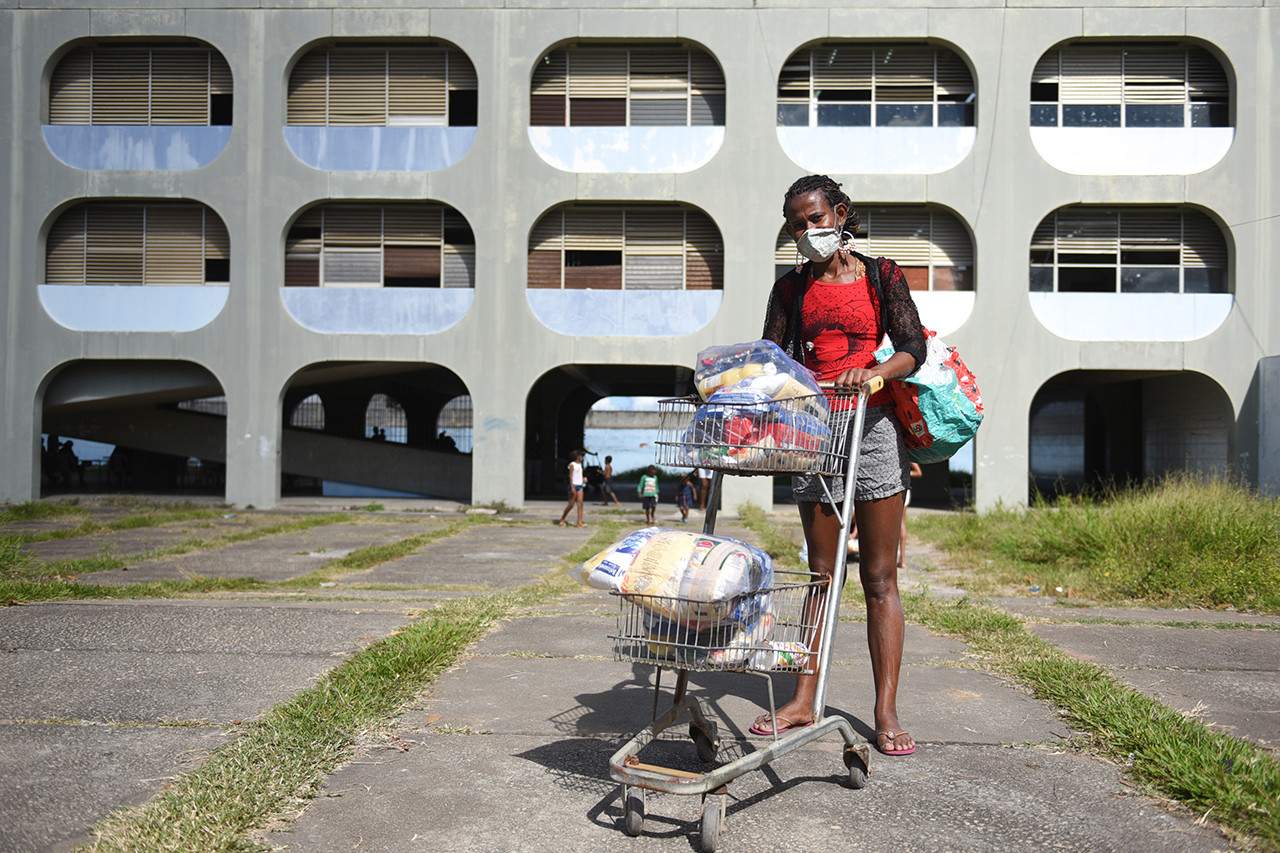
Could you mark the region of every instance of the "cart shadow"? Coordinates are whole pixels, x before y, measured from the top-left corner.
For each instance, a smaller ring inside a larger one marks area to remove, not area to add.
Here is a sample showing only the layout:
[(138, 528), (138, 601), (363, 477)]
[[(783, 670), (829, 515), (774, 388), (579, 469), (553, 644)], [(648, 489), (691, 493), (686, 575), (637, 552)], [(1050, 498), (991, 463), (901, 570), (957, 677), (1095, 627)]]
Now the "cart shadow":
[[(550, 718), (552, 724), (567, 740), (549, 743), (516, 755), (547, 768), (563, 789), (600, 797), (586, 815), (597, 826), (622, 829), (623, 814), (620, 785), (609, 777), (608, 764), (611, 756), (652, 719), (655, 667), (635, 662), (630, 676), (606, 691), (578, 694), (574, 706)], [(747, 675), (719, 672), (690, 674), (689, 692), (700, 700), (708, 716), (717, 723), (721, 742), (716, 765), (702, 764), (687, 733), (687, 714), (643, 749), (646, 762), (698, 774), (756, 751), (758, 742), (771, 743), (747, 732), (756, 714), (739, 720), (744, 702), (768, 711), (768, 688), (763, 678)], [(692, 848), (697, 849), (698, 797), (688, 820), (662, 816), (663, 810), (677, 814), (690, 808), (663, 804), (682, 795), (649, 792), (654, 808), (647, 811), (645, 835), (660, 838), (688, 837)], [(730, 794), (729, 815), (763, 800), (810, 782), (847, 784), (847, 772), (781, 778), (770, 764), (760, 768), (770, 786), (739, 801)], [(874, 727), (844, 710), (828, 706), (827, 717), (842, 716), (863, 739), (873, 737)], [(670, 707), (676, 674), (668, 669), (662, 673), (662, 690), (657, 709), (659, 716)], [(775, 697), (790, 696), (794, 685), (794, 675), (775, 675)], [(725, 699), (733, 699), (734, 711), (727, 710)]]

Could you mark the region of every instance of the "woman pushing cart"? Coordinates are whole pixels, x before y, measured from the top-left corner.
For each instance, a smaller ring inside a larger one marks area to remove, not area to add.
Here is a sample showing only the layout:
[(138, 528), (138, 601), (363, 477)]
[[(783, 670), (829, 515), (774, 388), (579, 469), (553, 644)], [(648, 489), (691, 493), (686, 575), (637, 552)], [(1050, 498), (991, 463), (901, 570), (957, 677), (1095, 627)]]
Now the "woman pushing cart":
[[(910, 468), (895, 417), (881, 390), (886, 381), (909, 375), (924, 358), (924, 333), (902, 272), (891, 260), (871, 261), (851, 250), (858, 217), (837, 183), (822, 175), (797, 180), (783, 200), (786, 229), (807, 261), (777, 281), (769, 301), (764, 336), (814, 372), (830, 390), (825, 398), (788, 398), (769, 409), (787, 423), (792, 442), (805, 431), (796, 428), (815, 408), (825, 415), (821, 443), (780, 446), (773, 432), (765, 440), (744, 437), (742, 424), (757, 410), (748, 404), (691, 399), (663, 401), (659, 445), (660, 464), (696, 464), (715, 469), (703, 532), (714, 533), (716, 497), (725, 473), (769, 475), (792, 472), (812, 570), (787, 582), (780, 571), (771, 586), (733, 600), (734, 612), (774, 620), (769, 639), (730, 640), (703, 625), (664, 621), (656, 631), (653, 613), (671, 613), (696, 602), (633, 594), (621, 595), (614, 654), (621, 659), (659, 665), (652, 723), (616, 752), (610, 762), (610, 776), (623, 784), (624, 829), (633, 836), (643, 832), (645, 790), (703, 795), (701, 842), (703, 851), (715, 851), (725, 814), (728, 781), (829, 734), (838, 733), (846, 743), (844, 758), (853, 788), (867, 783), (868, 750), (845, 717), (825, 717), (825, 694), (844, 578), (849, 531), (855, 512), (861, 534), (860, 574), (868, 605), (868, 636), (875, 686), (876, 748), (889, 756), (914, 753), (915, 741), (901, 728), (895, 701), (905, 627), (896, 579), (897, 540)], [(734, 670), (767, 678), (770, 710), (751, 725), (751, 732), (772, 738), (765, 746), (700, 775), (640, 762), (639, 752), (687, 713), (693, 718), (688, 731), (703, 762), (714, 762), (719, 746), (718, 727), (687, 688), (689, 671)], [(795, 695), (780, 708), (775, 705), (770, 672), (796, 672)], [(659, 717), (658, 704), (662, 667), (678, 670), (672, 707)], [(886, 331), (898, 352), (881, 365), (872, 355)]]

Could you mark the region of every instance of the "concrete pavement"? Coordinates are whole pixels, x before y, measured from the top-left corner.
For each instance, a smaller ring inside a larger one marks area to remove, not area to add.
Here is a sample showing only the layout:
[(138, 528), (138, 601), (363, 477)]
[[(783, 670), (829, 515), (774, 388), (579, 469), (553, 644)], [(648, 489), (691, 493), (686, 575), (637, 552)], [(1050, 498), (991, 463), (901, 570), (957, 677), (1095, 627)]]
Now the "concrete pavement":
[[(560, 505), (532, 503), (510, 523), (473, 527), (329, 587), (291, 596), (230, 595), (196, 601), (42, 603), (0, 611), (0, 850), (66, 850), (113, 807), (144, 801), (235, 734), (235, 725), (300, 691), (354, 650), (402, 626), (432, 600), (516, 587), (558, 568), (592, 531), (556, 528)], [(586, 589), (507, 619), (384, 731), (369, 734), (298, 819), (265, 837), (288, 850), (568, 851), (609, 849), (698, 850), (698, 798), (649, 794), (645, 837), (632, 839), (621, 832), (618, 786), (607, 778), (607, 757), (649, 718), (652, 669), (614, 660), (608, 638), (616, 616), (609, 596)], [(863, 791), (848, 788), (838, 740), (818, 741), (732, 783), (722, 850), (1011, 850), (1015, 849), (1216, 850), (1233, 847), (1212, 825), (1132, 788), (1114, 765), (1061, 747), (1071, 732), (1048, 706), (974, 666), (962, 644), (910, 625), (898, 706), (921, 747), (911, 758), (871, 757), (872, 780)], [(1134, 687), (1272, 749), (1280, 697), (1280, 619), (1209, 613), (1064, 609), (1038, 599), (1001, 601), (1030, 620), (1030, 628), (1070, 652), (1106, 665)], [(298, 553), (335, 555), (341, 542), (373, 542), (425, 532), (454, 516), (384, 500), (387, 510), (298, 534), (285, 534), (189, 555), (192, 566), (278, 581), (319, 567)], [(730, 758), (762, 742), (744, 729), (767, 702), (760, 678), (708, 673), (692, 680), (717, 720)], [(871, 734), (870, 671), (859, 623), (843, 623), (831, 678), (831, 713), (845, 714), (864, 736)], [(644, 753), (649, 762), (698, 771), (702, 768), (680, 728)], [(116, 583), (183, 573), (159, 560), (116, 573)], [(1225, 619), (1250, 630), (1213, 630), (1153, 624)], [(334, 510), (316, 502), (287, 508), (293, 514)], [(937, 557), (915, 545), (913, 566)], [(718, 532), (750, 536), (726, 518)], [(639, 511), (623, 517), (641, 527)], [(795, 523), (783, 509), (777, 523)]]

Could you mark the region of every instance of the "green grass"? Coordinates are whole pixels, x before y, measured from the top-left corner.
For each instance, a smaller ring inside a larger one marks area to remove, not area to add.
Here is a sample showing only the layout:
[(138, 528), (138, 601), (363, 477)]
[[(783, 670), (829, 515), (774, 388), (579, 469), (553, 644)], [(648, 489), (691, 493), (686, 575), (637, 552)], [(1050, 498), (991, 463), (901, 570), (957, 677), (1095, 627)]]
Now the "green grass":
[(69, 598), (136, 597), (126, 591), (112, 597), (99, 591), (105, 587), (73, 583), (76, 576), (125, 567), (149, 560), (206, 550), (283, 533), (296, 532), (349, 520), (350, 516), (342, 512), (298, 519), (206, 538), (192, 538), (124, 558), (110, 554), (102, 554), (91, 557), (44, 562), (37, 560), (21, 549), (21, 543), (10, 537), (0, 537), (0, 591), (4, 591), (6, 601), (64, 600)]
[(1028, 631), (1017, 618), (1005, 612), (964, 599), (957, 603), (943, 603), (922, 595), (903, 598), (908, 619), (960, 638), (994, 670), (1025, 684), (1037, 697), (1052, 703), (1096, 751), (1120, 762), (1136, 780), (1235, 831), (1255, 837), (1264, 849), (1280, 850), (1280, 761), (1253, 744), (1216, 731), (1116, 681), (1102, 667), (1072, 658)]
[(336, 582), (346, 575), (366, 570), (382, 563), (393, 561), (409, 554), (432, 542), (451, 536), (470, 526), (494, 522), (486, 516), (467, 516), (421, 534), (384, 544), (368, 546), (331, 561), (318, 570), (276, 585), (281, 588), (297, 587), (306, 588), (322, 583)]
[[(272, 709), (262, 720), (246, 725), (235, 740), (218, 750), (195, 771), (179, 778), (146, 805), (118, 812), (94, 828), (95, 841), (83, 849), (97, 853), (160, 853), (164, 851), (238, 851), (261, 849), (249, 835), (316, 796), (324, 780), (353, 750), (358, 734), (388, 724), (401, 707), (452, 665), (463, 651), (503, 617), (557, 597), (575, 586), (564, 571), (556, 571), (543, 581), (512, 592), (440, 604), (404, 628), (352, 656), (310, 688)], [(577, 561), (607, 545), (618, 532), (601, 525), (590, 541), (567, 559)]]
[(73, 516), (81, 516), (87, 514), (88, 510), (75, 503), (63, 502), (36, 501), (19, 504), (6, 504), (0, 508), (0, 526), (17, 521), (45, 520)]
[(1179, 475), (1151, 485), (1114, 492), (1101, 498), (1064, 498), (1052, 507), (1041, 501), (1028, 510), (999, 509), (982, 514), (958, 513), (913, 518), (912, 532), (948, 551), (965, 574), (963, 586), (980, 593), (1008, 592), (1037, 586), (1047, 595), (1062, 587), (1064, 595), (1103, 601), (1125, 601), (1157, 606), (1197, 606), (1280, 613), (1280, 499), (1264, 499), (1248, 489), (1224, 479), (1199, 479)]

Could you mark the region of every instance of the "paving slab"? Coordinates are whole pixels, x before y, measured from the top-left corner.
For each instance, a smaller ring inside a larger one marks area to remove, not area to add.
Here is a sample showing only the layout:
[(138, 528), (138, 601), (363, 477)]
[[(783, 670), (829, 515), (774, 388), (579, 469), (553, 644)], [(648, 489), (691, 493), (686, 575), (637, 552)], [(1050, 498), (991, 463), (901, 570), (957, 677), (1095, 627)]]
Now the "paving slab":
[(168, 602), (136, 607), (125, 603), (73, 602), (0, 609), (0, 719), (80, 719), (97, 721), (230, 720), (250, 718), (302, 690), (344, 657), (408, 622), (404, 612), (331, 606), (285, 607), (262, 603), (210, 607), (202, 603)]
[(1122, 625), (1031, 622), (1027, 628), (1070, 654), (1106, 666), (1124, 683), (1168, 705), (1280, 753), (1280, 631), (1182, 628), (1156, 625)]
[(1280, 616), (1249, 613), (1231, 610), (1181, 609), (1105, 606), (1094, 604), (1083, 604), (1072, 600), (1038, 597), (997, 597), (989, 600), (1003, 608), (1019, 614), (1039, 619), (1072, 621), (1107, 620), (1130, 622), (1182, 622), (1280, 628)]
[[(1003, 851), (1022, 849), (1075, 849), (1109, 851), (1213, 851), (1229, 846), (1214, 830), (1197, 826), (1153, 801), (1132, 795), (1113, 768), (1077, 755), (986, 747), (940, 747), (874, 770), (869, 786), (857, 792), (846, 787), (838, 753), (814, 748), (799, 750), (732, 783), (721, 848), (739, 853), (780, 850)], [(377, 851), (558, 851), (590, 853), (601, 850), (687, 851), (700, 849), (698, 834), (699, 798), (648, 793), (644, 836), (632, 839), (622, 832), (619, 787), (603, 772), (617, 741), (579, 738), (548, 742), (516, 735), (451, 735), (429, 735), (406, 751), (383, 750), (366, 756), (339, 771), (290, 832), (271, 833), (267, 840), (290, 851), (362, 850)], [(473, 783), (443, 787), (434, 783), (444, 773)], [(677, 763), (661, 755), (653, 760)]]
[[(42, 560), (51, 561), (94, 557), (106, 554), (123, 557), (128, 557), (187, 540), (203, 540), (285, 522), (293, 519), (263, 514), (229, 513), (230, 518), (217, 517), (206, 519), (190, 520), (124, 530), (109, 531), (82, 536), (29, 543), (24, 549)], [(101, 523), (107, 521), (95, 513), (92, 519)]]
[(532, 582), (558, 567), (564, 567), (563, 557), (579, 548), (591, 536), (591, 529), (569, 528), (533, 524), (501, 525), (486, 524), (470, 527), (457, 534), (430, 544), (415, 553), (346, 577), (343, 583), (407, 584), (431, 586), (436, 585), (461, 585), (483, 589), (510, 589)]
[(80, 576), (81, 582), (111, 585), (166, 580), (179, 580), (196, 575), (223, 578), (252, 578), (269, 582), (277, 582), (304, 575), (321, 568), (328, 563), (362, 548), (394, 542), (430, 531), (443, 523), (427, 519), (391, 523), (370, 521), (328, 525), (294, 533), (280, 534), (208, 550), (140, 562), (125, 569), (104, 571)]
[(0, 800), (3, 817), (0, 850), (18, 851), (68, 850), (78, 842), (88, 841), (83, 829), (107, 816), (115, 808), (143, 803), (161, 790), (177, 773), (190, 771), (213, 750), (232, 739), (232, 734), (216, 726), (155, 727), (51, 723), (7, 723), (2, 725), (4, 748), (0, 750)]

